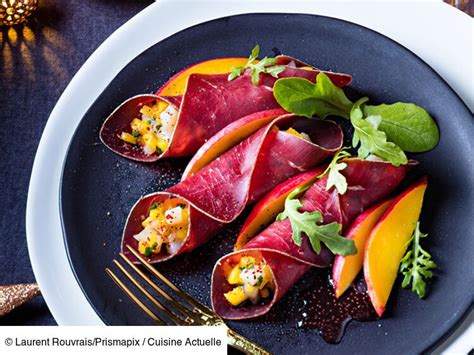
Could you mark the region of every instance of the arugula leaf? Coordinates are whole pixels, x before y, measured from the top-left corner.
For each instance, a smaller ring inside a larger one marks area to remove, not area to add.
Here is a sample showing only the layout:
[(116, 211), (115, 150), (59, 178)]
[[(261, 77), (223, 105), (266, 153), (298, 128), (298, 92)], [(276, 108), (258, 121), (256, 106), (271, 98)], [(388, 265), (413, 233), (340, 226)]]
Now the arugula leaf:
[(401, 148), (392, 142), (387, 141), (386, 134), (378, 128), (382, 120), (381, 116), (370, 116), (364, 119), (363, 116), (363, 110), (359, 107), (369, 99), (365, 97), (356, 102), (351, 109), (350, 118), (352, 124), (354, 128), (354, 132), (352, 142), (353, 147), (356, 148), (360, 144), (358, 151), (358, 156), (361, 158), (366, 158), (369, 154), (373, 154), (387, 161), (391, 162), (393, 166), (398, 166), (402, 164), (406, 164), (408, 160), (405, 154)]
[(323, 222), (323, 217), (320, 211), (310, 212), (299, 212), (298, 210), (303, 207), (300, 201), (296, 197), (309, 187), (303, 188), (298, 188), (292, 191), (285, 200), (285, 210), (277, 216), (278, 222), (287, 218), (290, 220), (292, 228), (292, 239), (296, 245), (302, 246), (302, 233), (306, 234), (314, 251), (319, 254), (321, 250), (321, 242), (325, 244), (334, 254), (345, 255), (349, 255), (358, 253), (353, 240), (342, 237), (340, 233), (342, 226), (341, 224), (334, 222), (325, 225), (317, 224)]
[(245, 69), (244, 67), (240, 66), (236, 66), (231, 68), (231, 72), (228, 76), (228, 81), (230, 81), (240, 76)]
[(338, 193), (342, 195), (347, 191), (347, 181), (344, 175), (339, 172), (347, 167), (347, 164), (340, 161), (351, 156), (352, 155), (348, 152), (344, 150), (349, 148), (347, 147), (343, 147), (335, 154), (332, 160), (326, 169), (317, 178), (321, 178), (327, 174), (328, 176), (326, 187), (327, 191), (333, 187), (337, 189)]
[(363, 109), (365, 116), (381, 116), (382, 120), (379, 125), (379, 129), (385, 132), (388, 140), (393, 142), (406, 152), (423, 152), (431, 150), (438, 144), (439, 138), (439, 131), (438, 127), (433, 119), (426, 110), (414, 104), (398, 102), (390, 105), (385, 104), (374, 106), (366, 105)]
[(420, 246), (420, 239), (427, 237), (427, 234), (421, 233), (419, 227), (420, 223), (418, 222), (413, 235), (409, 242), (412, 243), (412, 248), (406, 254), (401, 261), (400, 270), (404, 276), (402, 287), (406, 288), (412, 282), (411, 290), (417, 294), (419, 298), (423, 298), (426, 293), (426, 284), (425, 280), (432, 278), (433, 275), (432, 270), (438, 266), (431, 260), (431, 255)]
[(321, 72), (316, 76), (316, 85), (307, 79), (299, 78), (283, 78), (276, 81), (274, 85), (274, 96), (278, 103), (286, 110), (302, 116), (309, 117), (317, 116), (323, 119), (330, 115), (337, 115), (348, 119), (352, 105), (352, 102), (347, 98), (342, 89), (335, 86), (327, 75)]
[(274, 65), (276, 62), (276, 58), (271, 58), (265, 57), (261, 60), (256, 63), (252, 63), (259, 57), (260, 48), (258, 44), (252, 49), (252, 51), (245, 66), (239, 66), (231, 68), (231, 72), (228, 76), (228, 82), (240, 76), (247, 68), (251, 68), (251, 79), (253, 84), (257, 86), (260, 81), (260, 73), (267, 73), (276, 78), (278, 78), (278, 75), (286, 69), (286, 66), (282, 65)]

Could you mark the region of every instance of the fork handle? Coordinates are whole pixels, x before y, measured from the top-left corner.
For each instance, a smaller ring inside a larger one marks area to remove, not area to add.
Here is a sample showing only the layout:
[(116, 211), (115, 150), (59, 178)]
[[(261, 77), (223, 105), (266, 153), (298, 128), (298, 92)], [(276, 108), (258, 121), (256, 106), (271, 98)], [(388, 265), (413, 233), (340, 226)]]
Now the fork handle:
[(270, 355), (270, 353), (263, 348), (254, 343), (248, 339), (228, 328), (227, 334), (228, 344), (229, 345), (247, 354), (258, 355)]

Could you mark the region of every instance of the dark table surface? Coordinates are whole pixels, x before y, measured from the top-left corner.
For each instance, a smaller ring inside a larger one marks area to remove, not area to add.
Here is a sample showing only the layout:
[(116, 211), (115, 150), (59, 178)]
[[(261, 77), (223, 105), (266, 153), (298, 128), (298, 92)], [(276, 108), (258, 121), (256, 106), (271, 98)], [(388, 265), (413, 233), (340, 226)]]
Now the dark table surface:
[[(1, 56), (0, 61), (0, 176), (1, 195), (0, 210), (0, 285), (35, 282), (28, 254), (25, 233), (25, 214), (28, 186), (33, 162), (39, 141), (49, 115), (66, 86), (84, 62), (100, 44), (120, 26), (144, 8), (153, 2), (152, 0), (83, 0), (79, 1), (59, 0), (49, 0), (43, 2), (33, 17), (24, 25), (13, 27), (0, 27)], [(52, 325), (56, 324), (43, 299), (39, 297), (4, 317), (0, 317), (0, 325)]]

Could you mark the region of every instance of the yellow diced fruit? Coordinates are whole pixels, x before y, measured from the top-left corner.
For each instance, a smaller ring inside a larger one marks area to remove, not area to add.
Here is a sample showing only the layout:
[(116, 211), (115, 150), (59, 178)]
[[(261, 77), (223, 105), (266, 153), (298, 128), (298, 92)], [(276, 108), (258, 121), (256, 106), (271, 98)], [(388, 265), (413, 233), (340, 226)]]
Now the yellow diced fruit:
[(250, 265), (251, 264), (255, 264), (255, 258), (250, 256), (243, 256), (240, 261), (239, 265), (242, 267), (246, 267)]
[(168, 107), (168, 103), (160, 100), (155, 107), (155, 113), (156, 117), (154, 118), (159, 118), (159, 115)]
[(272, 280), (272, 276), (270, 268), (268, 265), (264, 265), (263, 268), (264, 274), (264, 278), (268, 280), (268, 281)]
[(150, 211), (149, 218), (151, 218), (153, 220), (157, 219), (158, 215), (160, 214), (160, 210), (159, 208), (155, 208), (151, 210)]
[(135, 137), (129, 133), (126, 132), (122, 132), (120, 138), (124, 141), (135, 145), (136, 143), (137, 145), (137, 141)]
[(239, 286), (230, 291), (226, 293), (224, 293), (224, 296), (231, 305), (236, 306), (237, 306), (248, 299), (248, 297), (241, 286)]
[(232, 285), (239, 284), (239, 285), (243, 284), (243, 281), (240, 276), (241, 271), (239, 265), (236, 265), (231, 271), (228, 276), (227, 279), (228, 283)]
[(157, 140), (152, 133), (148, 132), (144, 134), (143, 135), (143, 140), (145, 144), (150, 150), (155, 151), (156, 151), (157, 141)]
[(142, 223), (142, 225), (144, 228), (148, 226), (147, 225), (153, 221), (153, 219), (149, 217), (147, 217)]
[(176, 238), (181, 241), (184, 240), (187, 234), (187, 228), (183, 227), (180, 227), (176, 232)]
[(252, 299), (253, 300), (257, 298), (258, 298), (259, 293), (259, 289), (256, 287), (249, 284), (245, 284), (244, 287), (244, 291), (248, 297)]
[(142, 226), (145, 227), (150, 223), (155, 220), (158, 220), (159, 224), (163, 224), (162, 223), (164, 220), (163, 209), (161, 203), (159, 206), (155, 208), (150, 210), (149, 215), (142, 223)]
[(157, 234), (153, 233), (149, 235), (148, 245), (152, 248), (152, 252), (155, 253), (159, 253), (161, 249), (162, 243), (162, 239), (160, 238), (158, 238)]
[(143, 256), (145, 253), (145, 249), (147, 248), (148, 244), (146, 241), (139, 241), (138, 246), (138, 250)]
[(264, 272), (262, 281), (259, 286), (259, 289), (264, 289), (265, 285), (266, 287), (269, 282), (271, 282), (272, 278), (272, 277), (269, 266), (264, 264), (263, 269)]
[(300, 67), (300, 69), (309, 70), (313, 70), (313, 68), (309, 66), (302, 66), (304, 67)]
[(157, 242), (157, 235), (155, 233), (151, 233), (148, 238), (148, 244), (151, 245), (152, 245)]
[(147, 134), (150, 134), (149, 131), (150, 124), (147, 121), (143, 120), (142, 119), (137, 128), (137, 131), (143, 136)]
[(140, 109), (140, 113), (151, 118), (153, 115), (154, 111), (152, 107), (145, 105)]
[(182, 209), (182, 218), (183, 222), (187, 225), (189, 221), (188, 222), (189, 216), (189, 211), (187, 207), (186, 207)]
[(134, 118), (131, 123), (131, 126), (132, 130), (138, 131), (140, 130), (140, 126), (142, 122), (142, 120), (137, 118)]
[(167, 149), (168, 145), (168, 141), (160, 137), (158, 137), (156, 145), (161, 151), (162, 152), (163, 152)]
[(266, 298), (269, 297), (270, 293), (269, 289), (267, 288), (262, 288), (264, 289), (260, 290), (260, 295), (262, 298)]
[(301, 134), (297, 131), (291, 127), (287, 129), (286, 132), (297, 137), (302, 138), (303, 138)]

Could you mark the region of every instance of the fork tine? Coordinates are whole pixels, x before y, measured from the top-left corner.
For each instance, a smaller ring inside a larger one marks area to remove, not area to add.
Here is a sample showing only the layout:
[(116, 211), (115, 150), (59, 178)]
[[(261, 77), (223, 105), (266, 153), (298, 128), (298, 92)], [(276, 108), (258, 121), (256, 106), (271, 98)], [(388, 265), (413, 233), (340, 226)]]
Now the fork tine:
[(147, 276), (134, 264), (122, 253), (119, 253), (119, 255), (127, 264), (131, 268), (151, 287), (158, 293), (168, 302), (174, 307), (182, 313), (182, 314), (191, 318), (195, 321), (200, 322), (201, 318), (191, 310), (185, 307), (180, 303), (174, 299), (169, 296), (166, 292), (155, 283)]
[(173, 312), (168, 309), (163, 305), (155, 298), (140, 284), (138, 282), (117, 260), (113, 260), (113, 262), (119, 269), (138, 290), (156, 307), (162, 312), (172, 321), (177, 325), (185, 325), (191, 323), (187, 319), (185, 320), (182, 319)]
[(144, 311), (154, 322), (160, 325), (166, 325), (166, 323), (160, 318), (143, 303), (139, 300), (121, 280), (108, 268), (104, 269), (110, 278), (121, 288), (124, 293)]
[(199, 309), (203, 313), (210, 317), (216, 318), (220, 318), (210, 309), (196, 300), (188, 294), (177, 287), (175, 285), (159, 272), (149, 263), (143, 258), (139, 254), (138, 252), (128, 245), (126, 245), (127, 249), (152, 273), (157, 277), (171, 289), (180, 297), (186, 301), (193, 306)]

